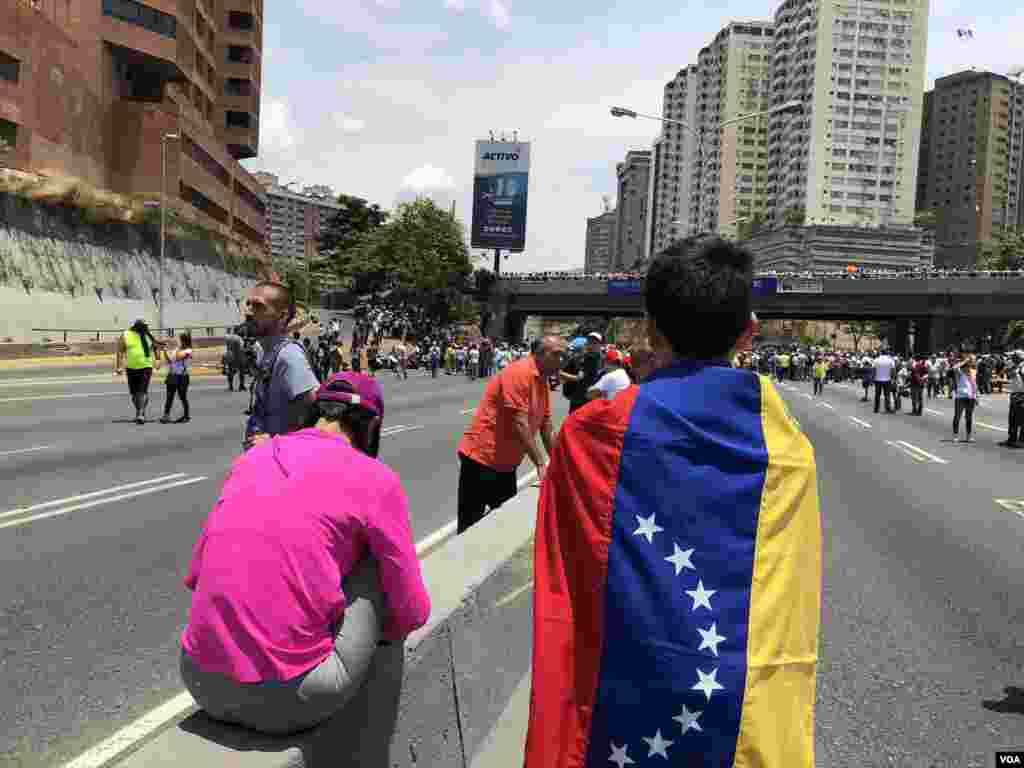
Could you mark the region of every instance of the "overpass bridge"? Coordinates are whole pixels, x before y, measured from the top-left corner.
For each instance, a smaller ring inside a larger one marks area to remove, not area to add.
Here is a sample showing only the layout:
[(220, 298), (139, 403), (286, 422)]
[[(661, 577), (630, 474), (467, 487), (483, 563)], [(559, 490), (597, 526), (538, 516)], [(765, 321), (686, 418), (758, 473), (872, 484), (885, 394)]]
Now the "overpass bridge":
[[(908, 339), (912, 327), (915, 351), (928, 352), (955, 344), (966, 329), (1024, 318), (1024, 278), (965, 277), (865, 279), (834, 278), (787, 280), (766, 277), (755, 279), (754, 310), (761, 319), (828, 320), (883, 320), (894, 322), (892, 344), (898, 351), (909, 352)], [(641, 317), (643, 312), (642, 280), (583, 279), (542, 282), (505, 278), (494, 284), (490, 299), (491, 322), (488, 327), (490, 335), (521, 341), (527, 316), (559, 317), (576, 316)]]

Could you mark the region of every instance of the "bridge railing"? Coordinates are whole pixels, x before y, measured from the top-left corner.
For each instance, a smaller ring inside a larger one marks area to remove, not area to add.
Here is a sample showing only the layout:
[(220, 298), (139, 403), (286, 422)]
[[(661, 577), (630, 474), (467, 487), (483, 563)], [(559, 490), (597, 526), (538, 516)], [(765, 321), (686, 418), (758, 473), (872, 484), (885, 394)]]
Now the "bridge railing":
[[(1024, 278), (1024, 270), (1003, 270), (930, 269), (924, 270), (891, 271), (887, 270), (860, 270), (855, 272), (841, 271), (759, 271), (754, 274), (755, 279), (769, 277), (793, 279), (954, 279), (1017, 279)], [(537, 272), (533, 273), (504, 273), (499, 279), (511, 282), (562, 282), (633, 280), (644, 280), (646, 275), (639, 273), (604, 273), (586, 274), (551, 272)]]

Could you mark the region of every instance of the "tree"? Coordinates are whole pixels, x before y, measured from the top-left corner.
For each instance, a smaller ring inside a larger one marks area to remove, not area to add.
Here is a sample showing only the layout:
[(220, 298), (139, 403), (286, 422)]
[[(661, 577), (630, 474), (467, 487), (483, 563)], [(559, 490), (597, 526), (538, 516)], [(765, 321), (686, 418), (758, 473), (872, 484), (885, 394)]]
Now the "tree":
[(345, 251), (355, 246), (363, 235), (379, 227), (387, 221), (389, 214), (376, 204), (368, 205), (365, 199), (340, 194), (337, 201), (340, 208), (327, 222), (320, 235), (318, 244), (321, 252), (333, 253)]
[(409, 297), (422, 303), (436, 317), (443, 323), (465, 288), (472, 269), (463, 225), (448, 212), (441, 209), (431, 200), (423, 198), (401, 205), (387, 222), (363, 234), (352, 247), (339, 253), (332, 261), (339, 277), (357, 283), (361, 280), (376, 284), (380, 283), (407, 293)]
[(981, 245), (978, 263), (978, 268), (992, 270), (1015, 270), (1024, 268), (1024, 231), (1018, 228), (1007, 228), (994, 233), (991, 239)]
[(939, 208), (934, 208), (920, 210), (915, 213), (914, 222), (914, 226), (932, 232), (936, 229), (939, 219)]
[(843, 331), (853, 338), (855, 353), (859, 352), (859, 345), (862, 338), (866, 337), (874, 337), (876, 329), (874, 323), (870, 321), (851, 321), (843, 325)]
[(801, 206), (793, 206), (784, 210), (783, 217), (784, 223), (788, 226), (803, 226), (805, 222), (805, 209)]
[(765, 230), (766, 222), (764, 215), (760, 212), (755, 212), (750, 218), (739, 223), (738, 228), (738, 239), (742, 241), (753, 237)]

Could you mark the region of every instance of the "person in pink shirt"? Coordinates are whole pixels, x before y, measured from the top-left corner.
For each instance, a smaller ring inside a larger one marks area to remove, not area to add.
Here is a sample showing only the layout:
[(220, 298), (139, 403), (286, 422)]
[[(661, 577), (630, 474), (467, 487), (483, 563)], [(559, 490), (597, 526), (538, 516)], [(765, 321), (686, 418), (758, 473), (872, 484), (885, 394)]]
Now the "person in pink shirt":
[(184, 583), (193, 593), (188, 625), (181, 635), (181, 674), (186, 687), (210, 717), (272, 734), (292, 733), (312, 727), (339, 711), (362, 685), (378, 644), (398, 641), (427, 622), (431, 608), (410, 528), (407, 499), (397, 474), (377, 459), (384, 408), (380, 385), (368, 375), (346, 372), (332, 375), (318, 390), (310, 427), (266, 440), (236, 460), (197, 541)]

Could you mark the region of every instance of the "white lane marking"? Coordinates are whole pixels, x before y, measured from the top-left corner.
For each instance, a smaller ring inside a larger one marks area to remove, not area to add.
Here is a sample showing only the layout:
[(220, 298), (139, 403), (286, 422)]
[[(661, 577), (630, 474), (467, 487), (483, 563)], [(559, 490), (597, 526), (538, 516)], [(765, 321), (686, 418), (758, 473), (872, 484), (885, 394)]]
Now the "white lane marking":
[(802, 393), (803, 397), (804, 397), (810, 400), (813, 399), (813, 395), (812, 395), (808, 393)]
[(28, 448), (0, 451), (0, 456), (7, 456), (27, 453), (41, 451), (53, 447), (49, 445), (42, 446), (37, 446)]
[(527, 583), (511, 592), (495, 602), (494, 607), (499, 608), (503, 607), (511, 602), (520, 595), (531, 589), (533, 587), (534, 583), (531, 578)]
[(945, 415), (942, 412), (932, 409), (925, 408), (927, 409), (923, 409), (928, 413), (935, 415), (941, 416)]
[(0, 513), (0, 518), (4, 518), (17, 515), (25, 514), (52, 507), (68, 504), (109, 494), (114, 494), (120, 491), (125, 491), (152, 484), (170, 481), (185, 477), (185, 473), (176, 473), (169, 475), (163, 476), (148, 480), (127, 484), (93, 492), (68, 497), (13, 510), (8, 512)]
[(998, 505), (1008, 510), (1013, 512), (1022, 518), (1024, 518), (1024, 509), (1022, 509), (1024, 502), (1018, 499), (1003, 499), (997, 498), (993, 501)]
[(462, 415), (466, 415), (475, 412), (476, 408), (475, 407), (473, 408), (465, 409), (460, 411), (461, 416)]
[[(106, 397), (122, 395), (128, 397), (127, 389), (115, 391), (107, 391), (91, 393), (40, 395), (4, 398), (0, 398), (0, 404), (35, 401), (61, 400), (100, 397)], [(206, 386), (204, 387), (190, 387), (188, 392), (203, 391), (227, 391), (220, 386)]]
[(975, 419), (973, 423), (978, 426), (992, 431), (1001, 432), (1007, 431), (1006, 428), (1000, 427), (983, 422)]
[(850, 420), (866, 428), (872, 428), (871, 424), (856, 417), (848, 416)]
[(418, 430), (424, 428), (423, 424), (416, 426), (407, 426), (395, 427), (388, 430), (382, 430), (382, 436), (391, 436), (399, 433)]
[[(160, 705), (71, 761), (64, 764), (63, 768), (103, 768), (124, 752), (174, 721), (186, 718), (198, 709), (196, 702), (186, 690)], [(457, 521), (453, 520), (433, 533), (422, 539), (416, 545), (417, 554), (421, 559), (452, 537), (457, 529)], [(536, 478), (536, 470), (532, 470), (517, 480), (517, 488), (521, 489)]]
[(206, 480), (206, 476), (198, 476), (163, 485), (141, 489), (111, 497), (107, 497), (41, 514), (31, 516), (0, 524), (0, 529), (21, 525), (101, 505), (168, 490), (178, 487), (194, 484)]
[(834, 406), (826, 402), (820, 402), (818, 406), (826, 408), (828, 409), (835, 410)]
[(901, 440), (895, 441), (887, 441), (887, 443), (894, 446), (902, 449), (909, 455), (920, 461), (929, 461), (942, 464), (948, 464), (948, 461), (926, 451), (908, 442)]

